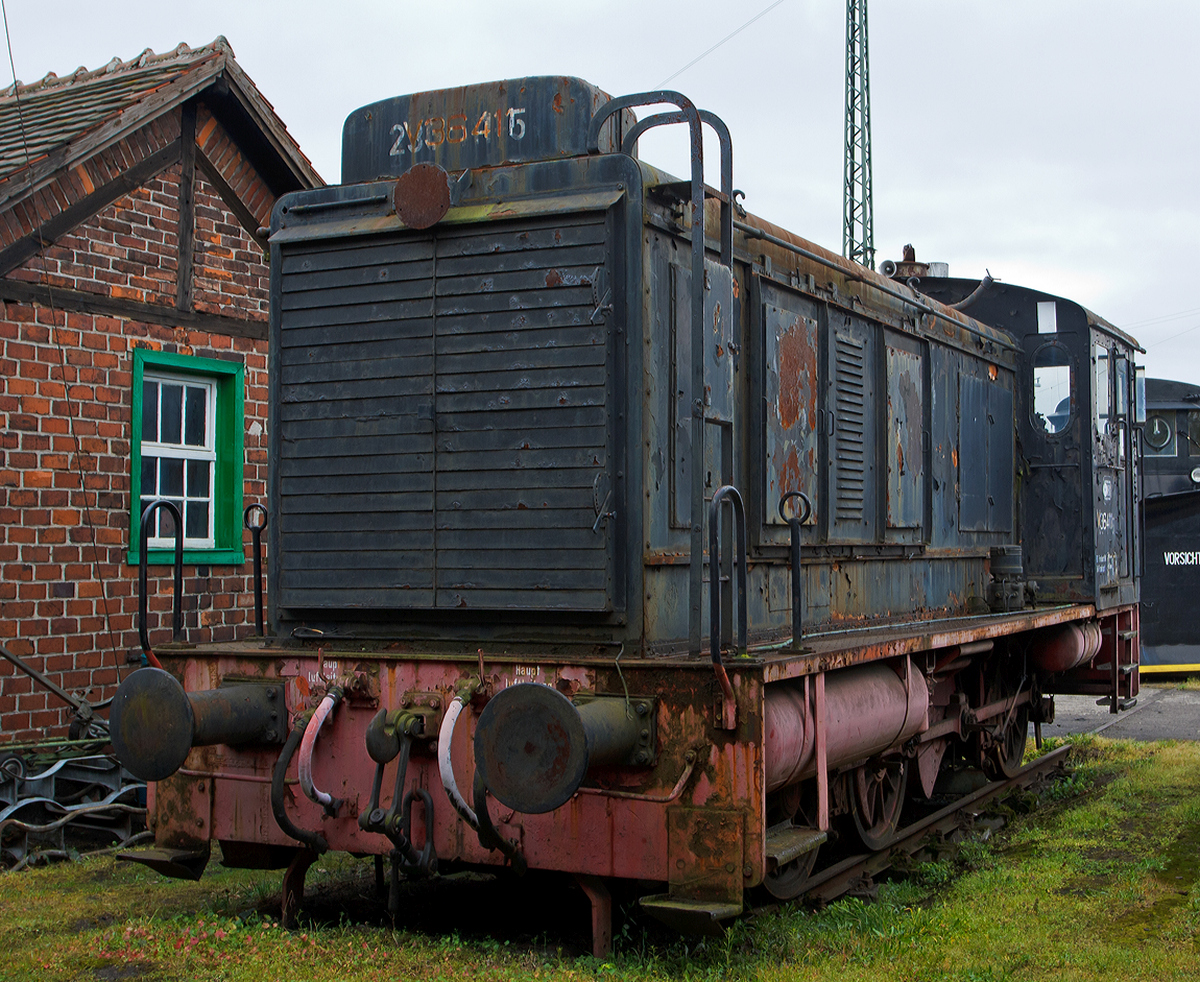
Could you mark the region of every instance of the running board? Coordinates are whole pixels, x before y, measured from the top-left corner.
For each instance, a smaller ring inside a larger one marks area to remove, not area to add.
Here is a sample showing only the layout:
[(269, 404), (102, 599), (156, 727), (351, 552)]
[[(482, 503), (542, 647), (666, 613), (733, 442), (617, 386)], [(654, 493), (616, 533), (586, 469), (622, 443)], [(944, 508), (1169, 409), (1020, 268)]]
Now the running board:
[(787, 826), (781, 826), (767, 831), (765, 846), (766, 859), (773, 861), (776, 868), (780, 868), (804, 854), (816, 849), (829, 838), (827, 833), (816, 829)]
[(202, 875), (210, 857), (210, 847), (197, 850), (167, 849), (149, 849), (117, 853), (116, 860), (140, 863), (165, 876), (178, 879), (199, 880)]
[(735, 904), (674, 898), (667, 894), (647, 895), (639, 899), (640, 906), (649, 914), (672, 929), (685, 934), (720, 935), (724, 930), (722, 922), (739, 916), (743, 909), (742, 904)]

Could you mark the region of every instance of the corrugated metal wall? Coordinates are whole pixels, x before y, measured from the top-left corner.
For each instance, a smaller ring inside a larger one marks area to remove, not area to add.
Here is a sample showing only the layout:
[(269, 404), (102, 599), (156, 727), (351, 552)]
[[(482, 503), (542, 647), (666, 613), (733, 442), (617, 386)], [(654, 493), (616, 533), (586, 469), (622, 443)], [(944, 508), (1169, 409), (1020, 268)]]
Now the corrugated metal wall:
[(323, 240), (286, 248), (283, 253), (279, 350), (278, 516), (282, 542), (277, 603), (293, 608), (486, 608), (605, 610), (613, 608), (612, 522), (598, 519), (613, 508), (610, 410), (613, 402), (609, 336), (592, 283), (611, 281), (605, 215), (598, 213), (355, 239)]

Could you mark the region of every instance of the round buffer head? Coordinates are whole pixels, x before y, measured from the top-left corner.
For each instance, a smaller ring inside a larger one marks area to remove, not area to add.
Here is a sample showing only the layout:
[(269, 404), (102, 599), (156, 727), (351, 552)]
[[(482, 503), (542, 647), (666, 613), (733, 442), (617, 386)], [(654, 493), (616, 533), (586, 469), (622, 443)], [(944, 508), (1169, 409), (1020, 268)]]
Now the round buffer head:
[(536, 683), (523, 683), (507, 687), (489, 701), (480, 715), (474, 738), (475, 761), (491, 794), (505, 806), (527, 815), (552, 811), (569, 800), (581, 783), (588, 769), (587, 737), (579, 713), (569, 699), (555, 689)]
[(110, 736), (118, 761), (139, 780), (158, 781), (170, 776), (182, 765), (192, 746), (194, 719), (191, 703), (181, 684), (167, 672), (156, 668), (142, 668), (130, 675), (119, 687), (110, 709)]

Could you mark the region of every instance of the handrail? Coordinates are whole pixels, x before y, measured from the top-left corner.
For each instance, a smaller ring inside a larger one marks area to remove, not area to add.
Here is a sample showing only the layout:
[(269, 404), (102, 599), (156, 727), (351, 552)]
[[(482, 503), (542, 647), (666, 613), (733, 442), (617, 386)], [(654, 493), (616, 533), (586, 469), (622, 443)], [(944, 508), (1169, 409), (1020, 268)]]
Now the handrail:
[(711, 501), (709, 515), (710, 546), (709, 551), (710, 581), (710, 652), (714, 665), (721, 665), (721, 602), (722, 596), (719, 547), (720, 504), (728, 497), (733, 506), (735, 519), (737, 558), (736, 576), (738, 595), (737, 654), (745, 654), (748, 646), (747, 587), (747, 537), (744, 505), (740, 494), (733, 485), (725, 485), (717, 490)]
[[(732, 142), (727, 125), (715, 114), (706, 110), (698, 110), (701, 121), (711, 127), (717, 133), (721, 149), (721, 264), (728, 266), (732, 264), (733, 209)], [(622, 145), (622, 152), (634, 157), (638, 140), (645, 131), (656, 126), (687, 122), (687, 117), (681, 112), (659, 114), (642, 119), (625, 135)]]
[(610, 116), (626, 108), (666, 103), (676, 106), (689, 129), (690, 147), (691, 192), (690, 197), (691, 259), (689, 293), (691, 320), (690, 340), (691, 360), (689, 377), (691, 398), (690, 415), (691, 458), (690, 465), (690, 559), (688, 601), (689, 623), (689, 650), (698, 654), (702, 649), (702, 612), (704, 539), (702, 518), (704, 506), (705, 452), (704, 378), (706, 333), (704, 312), (705, 276), (705, 230), (702, 119), (693, 102), (680, 93), (667, 89), (614, 98), (597, 109), (589, 126), (588, 153), (599, 153), (599, 132)]
[(183, 583), (182, 571), (183, 557), (183, 529), (181, 512), (173, 501), (165, 499), (155, 499), (146, 506), (141, 517), (139, 547), (139, 636), (142, 649), (150, 665), (156, 668), (162, 668), (150, 645), (148, 637), (148, 617), (147, 594), (149, 540), (151, 519), (159, 508), (166, 507), (173, 519), (175, 536), (173, 635), (172, 642), (181, 640), (183, 632), (182, 603)]
[[(269, 517), (267, 510), (264, 506), (258, 503), (252, 503), (245, 508), (244, 515), (244, 527), (251, 532), (253, 549), (253, 560), (255, 595), (255, 612), (256, 634), (260, 637), (264, 636), (263, 602), (262, 585), (262, 556), (261, 537), (268, 525)], [(256, 511), (262, 514), (262, 525), (251, 524), (251, 514)]]

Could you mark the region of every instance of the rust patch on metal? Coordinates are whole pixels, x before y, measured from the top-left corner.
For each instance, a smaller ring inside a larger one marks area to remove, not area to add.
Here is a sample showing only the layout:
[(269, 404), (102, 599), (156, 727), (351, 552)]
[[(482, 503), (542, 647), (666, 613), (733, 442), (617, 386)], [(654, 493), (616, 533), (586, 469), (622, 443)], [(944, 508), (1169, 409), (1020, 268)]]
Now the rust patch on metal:
[(805, 410), (808, 428), (815, 429), (815, 399), (816, 353), (808, 343), (808, 333), (801, 320), (797, 319), (779, 339), (779, 415), (783, 429), (790, 429), (800, 418), (801, 409)]
[[(177, 774), (155, 784), (154, 813), (155, 845), (161, 848), (194, 849), (206, 847), (212, 835), (212, 800), (213, 788), (211, 779), (197, 778)], [(197, 764), (199, 769), (211, 770), (214, 762), (213, 748), (197, 748), (189, 757), (189, 763)]]
[(412, 167), (398, 178), (393, 189), (393, 203), (398, 216), (409, 228), (422, 229), (431, 227), (443, 218), (450, 208), (450, 192), (447, 172), (436, 164), (422, 163)]
[(802, 487), (799, 459), (796, 447), (791, 445), (780, 473), (780, 487), (789, 489)]
[(672, 897), (738, 903), (741, 899), (743, 876), (743, 816), (741, 812), (714, 808), (680, 806), (668, 808), (668, 866), (669, 888)]

